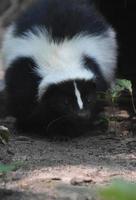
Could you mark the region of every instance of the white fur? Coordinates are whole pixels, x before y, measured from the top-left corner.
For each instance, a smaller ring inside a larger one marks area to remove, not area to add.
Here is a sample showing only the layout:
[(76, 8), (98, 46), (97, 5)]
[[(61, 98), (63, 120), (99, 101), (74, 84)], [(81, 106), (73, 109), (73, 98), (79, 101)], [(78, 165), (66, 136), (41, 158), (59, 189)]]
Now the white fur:
[(74, 81), (75, 93), (77, 100), (77, 102), (79, 106), (80, 109), (83, 109), (83, 101), (82, 101), (80, 92), (77, 87), (77, 85)]
[(81, 33), (69, 40), (67, 38), (60, 42), (54, 41), (49, 34), (45, 28), (39, 27), (35, 28), (35, 34), (29, 31), (20, 37), (16, 37), (13, 33), (16, 27), (12, 25), (9, 29), (5, 37), (3, 45), (3, 50), (4, 64), (7, 69), (10, 65), (16, 58), (21, 56), (32, 57), (35, 61), (37, 65), (36, 72), (43, 78), (39, 86), (39, 96), (43, 95), (42, 94), (51, 83), (58, 83), (64, 81), (68, 79), (73, 79), (77, 78), (86, 80), (94, 78), (94, 74), (86, 69), (83, 65), (82, 56), (86, 55), (92, 58), (94, 58), (99, 65), (102, 72), (106, 80), (109, 82), (112, 80), (116, 64), (117, 50), (115, 35), (114, 30), (110, 29), (103, 34), (98, 36)]

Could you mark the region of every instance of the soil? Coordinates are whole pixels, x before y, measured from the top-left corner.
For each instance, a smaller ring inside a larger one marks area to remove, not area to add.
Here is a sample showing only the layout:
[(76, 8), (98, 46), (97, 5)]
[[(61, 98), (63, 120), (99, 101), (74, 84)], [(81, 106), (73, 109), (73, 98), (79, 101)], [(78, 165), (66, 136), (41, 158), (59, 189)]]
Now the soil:
[[(19, 167), (14, 171), (7, 174), (5, 178), (3, 178), (1, 173), (0, 180), (0, 200), (25, 200), (30, 199), (51, 200), (55, 199), (60, 200), (68, 199), (72, 200), (83, 199), (98, 199), (92, 189), (96, 186), (107, 184), (113, 179), (120, 178), (126, 179), (132, 181), (136, 181), (136, 118), (131, 116), (130, 109), (121, 106), (116, 108), (114, 112), (116, 117), (117, 121), (110, 121), (108, 131), (101, 126), (96, 124), (96, 129), (80, 137), (68, 140), (64, 140), (40, 138), (40, 136), (33, 136), (28, 133), (19, 133), (14, 127), (14, 123), (15, 119), (5, 114), (5, 101), (4, 92), (0, 92), (0, 126), (5, 126), (9, 128), (10, 132), (9, 142), (5, 144), (0, 143), (0, 163), (7, 164), (15, 162), (21, 163)], [(106, 114), (110, 117), (110, 106), (104, 109)], [(1, 91), (3, 88), (3, 82), (1, 79), (0, 84)], [(3, 74), (2, 69), (0, 73), (2, 80)]]

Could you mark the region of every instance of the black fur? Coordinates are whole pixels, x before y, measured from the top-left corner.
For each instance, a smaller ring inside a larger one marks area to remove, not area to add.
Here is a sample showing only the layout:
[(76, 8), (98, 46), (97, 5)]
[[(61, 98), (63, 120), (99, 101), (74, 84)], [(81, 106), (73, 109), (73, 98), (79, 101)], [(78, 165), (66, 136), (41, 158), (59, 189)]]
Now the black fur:
[[(22, 125), (24, 126), (24, 127), (30, 130), (44, 132), (42, 133), (48, 136), (54, 135), (73, 136), (74, 136), (78, 135), (88, 128), (89, 128), (92, 123), (91, 121), (97, 114), (96, 108), (98, 108), (97, 104), (96, 93), (96, 87), (94, 83), (95, 82), (90, 81), (76, 80), (76, 82), (77, 86), (81, 93), (82, 99), (84, 103), (84, 109), (81, 111), (78, 106), (74, 91), (75, 91), (74, 85), (74, 81), (72, 80), (70, 81), (63, 82), (61, 83), (56, 85), (56, 84), (51, 85), (46, 92), (42, 97), (39, 104), (35, 105), (35, 106), (32, 112), (27, 119), (26, 123)], [(22, 120), (21, 123), (22, 124)]]
[(27, 58), (23, 57), (25, 58), (18, 58), (11, 64), (10, 68), (8, 68), (6, 72), (5, 79), (8, 103), (8, 109), (10, 113), (11, 114), (19, 120), (17, 121), (25, 121), (30, 114), (34, 108), (36, 103), (37, 103), (37, 99), (36, 98), (38, 90), (38, 86), (40, 79), (40, 77), (35, 73), (34, 72), (35, 63), (34, 62), (31, 58)]
[(92, 71), (95, 75), (96, 76), (95, 78), (96, 88), (98, 92), (104, 91), (103, 92), (107, 90), (110, 86), (105, 79), (101, 71), (98, 63), (93, 59), (89, 57), (85, 56), (84, 61), (85, 67)]
[(53, 38), (57, 40), (61, 40), (66, 37), (70, 38), (77, 34), (78, 33), (83, 32), (87, 32), (89, 33), (98, 35), (106, 31), (109, 27), (105, 20), (96, 10), (92, 4), (87, 0), (53, 0), (40, 0), (39, 2), (34, 5), (19, 18), (16, 23), (17, 24), (16, 35), (21, 35), (25, 33), (26, 31), (31, 30), (36, 26), (45, 26), (50, 33), (50, 30), (53, 37)]

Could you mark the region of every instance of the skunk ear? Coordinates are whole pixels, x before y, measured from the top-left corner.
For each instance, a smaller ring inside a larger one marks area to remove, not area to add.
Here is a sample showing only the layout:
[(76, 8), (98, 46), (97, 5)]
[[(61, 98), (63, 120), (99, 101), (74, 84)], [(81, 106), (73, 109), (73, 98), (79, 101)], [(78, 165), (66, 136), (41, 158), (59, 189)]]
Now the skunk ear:
[(110, 86), (105, 80), (100, 78), (96, 78), (96, 88), (98, 92), (105, 92), (109, 87), (110, 89)]
[(105, 79), (100, 69), (99, 64), (95, 61), (96, 60), (86, 56), (84, 59), (85, 62), (84, 63), (86, 68), (90, 70), (91, 70), (91, 71), (94, 75), (95, 77), (94, 82), (96, 86), (96, 90), (101, 91), (106, 91), (110, 86), (106, 80)]

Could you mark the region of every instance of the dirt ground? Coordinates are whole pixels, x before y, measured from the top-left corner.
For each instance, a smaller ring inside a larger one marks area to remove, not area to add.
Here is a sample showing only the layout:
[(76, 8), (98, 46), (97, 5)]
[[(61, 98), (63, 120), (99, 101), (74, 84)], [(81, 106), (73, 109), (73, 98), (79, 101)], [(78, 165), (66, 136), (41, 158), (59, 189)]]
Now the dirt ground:
[[(9, 143), (5, 145), (0, 143), (0, 163), (8, 164), (16, 161), (21, 162), (21, 166), (15, 171), (8, 174), (6, 178), (6, 184), (2, 177), (0, 177), (0, 200), (25, 200), (30, 199), (51, 200), (55, 199), (60, 200), (75, 200), (99, 199), (93, 196), (92, 188), (97, 185), (101, 185), (109, 183), (110, 180), (117, 178), (123, 178), (132, 181), (136, 181), (136, 133), (135, 118), (130, 120), (129, 113), (125, 110), (118, 110), (116, 114), (119, 120), (117, 127), (117, 132), (115, 133), (114, 126), (110, 125), (110, 131), (102, 131), (100, 127), (85, 136), (84, 135), (78, 138), (60, 141), (55, 139), (49, 140), (38, 136), (34, 136), (24, 133), (19, 133), (13, 128), (14, 120), (12, 117), (0, 115), (0, 125), (3, 125), (9, 128), (10, 132), (10, 138)], [(4, 108), (4, 99), (1, 92), (0, 99), (0, 107)], [(1, 82), (1, 88), (3, 88), (2, 81)]]

